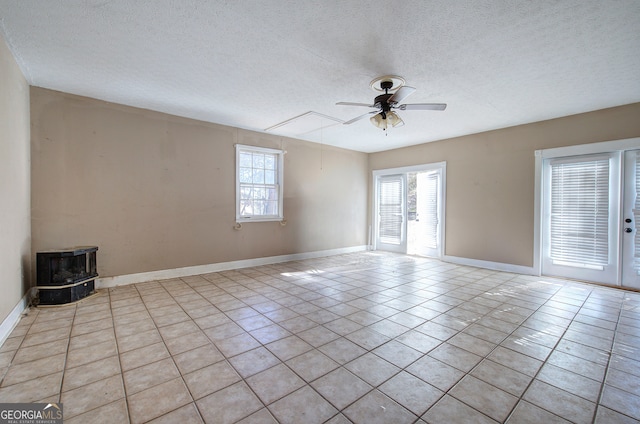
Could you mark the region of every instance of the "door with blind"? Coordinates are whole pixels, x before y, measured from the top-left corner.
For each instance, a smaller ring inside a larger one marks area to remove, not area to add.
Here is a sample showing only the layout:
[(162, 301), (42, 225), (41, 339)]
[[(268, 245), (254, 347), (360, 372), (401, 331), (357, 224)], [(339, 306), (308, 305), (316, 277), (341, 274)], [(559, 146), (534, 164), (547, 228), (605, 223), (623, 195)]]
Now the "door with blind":
[(406, 174), (396, 174), (394, 175), (383, 175), (378, 177), (377, 182), (377, 200), (376, 245), (378, 249), (403, 253), (406, 252)]
[(407, 253), (432, 257), (439, 257), (442, 255), (441, 248), (441, 224), (442, 220), (441, 199), (442, 186), (441, 169), (415, 173), (415, 178), (416, 182), (415, 193), (416, 213), (413, 221), (408, 220), (408, 246)]
[(621, 223), (620, 216), (621, 200), (620, 196), (621, 174), (621, 152), (604, 154), (546, 159), (543, 165), (543, 217), (542, 274), (572, 278), (609, 284), (618, 284), (621, 262), (620, 251)]
[(631, 151), (626, 151), (624, 157), (624, 180), (622, 219), (622, 229), (621, 233), (622, 239), (622, 286), (640, 289), (640, 150), (633, 150)]

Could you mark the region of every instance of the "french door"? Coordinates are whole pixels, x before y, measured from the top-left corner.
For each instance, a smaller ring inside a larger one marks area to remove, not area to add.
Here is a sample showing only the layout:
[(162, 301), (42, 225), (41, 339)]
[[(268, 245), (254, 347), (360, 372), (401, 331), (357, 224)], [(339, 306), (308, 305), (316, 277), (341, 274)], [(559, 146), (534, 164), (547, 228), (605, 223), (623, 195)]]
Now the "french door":
[(546, 274), (609, 284), (640, 288), (640, 239), (636, 225), (636, 216), (640, 218), (640, 202), (638, 194), (640, 183), (639, 149), (586, 155), (545, 159), (543, 166), (543, 214), (542, 273)]
[(621, 282), (623, 286), (640, 289), (640, 150), (634, 150), (625, 152), (624, 161), (624, 187), (623, 196), (624, 198), (622, 216), (622, 278)]
[(434, 257), (441, 257), (443, 252), (445, 169), (446, 163), (440, 163), (378, 171), (374, 171), (374, 212), (373, 216), (375, 244), (376, 249)]

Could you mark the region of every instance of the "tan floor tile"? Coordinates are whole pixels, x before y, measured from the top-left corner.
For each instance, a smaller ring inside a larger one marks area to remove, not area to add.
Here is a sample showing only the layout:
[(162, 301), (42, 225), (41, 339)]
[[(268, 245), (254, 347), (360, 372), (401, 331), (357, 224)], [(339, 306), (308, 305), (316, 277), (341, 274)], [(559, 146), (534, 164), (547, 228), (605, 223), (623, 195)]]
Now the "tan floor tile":
[(354, 343), (345, 338), (341, 338), (335, 340), (320, 347), (319, 350), (335, 361), (341, 364), (345, 364), (368, 352), (367, 351)]
[(422, 353), (427, 353), (436, 348), (443, 342), (436, 338), (427, 335), (415, 330), (411, 330), (396, 338), (396, 340)]
[(558, 351), (554, 351), (548, 358), (547, 363), (581, 375), (602, 382), (605, 376), (606, 367), (603, 365), (588, 361), (584, 359)]
[(517, 397), (484, 382), (472, 376), (469, 375), (465, 377), (449, 391), (450, 395), (494, 419), (499, 422), (503, 422), (507, 417), (518, 401)]
[(66, 353), (59, 354), (44, 358), (11, 366), (2, 381), (2, 387), (8, 386), (62, 371), (64, 367), (66, 357)]
[(123, 375), (126, 391), (128, 396), (138, 392), (181, 376), (171, 357), (161, 360), (124, 372)]
[(348, 407), (343, 412), (349, 419), (355, 423), (380, 424), (392, 423), (397, 424), (412, 423), (417, 420), (416, 416), (379, 391), (375, 390), (360, 399), (356, 402)]
[(447, 391), (463, 377), (464, 373), (457, 369), (427, 355), (415, 362), (406, 369), (408, 372), (443, 391)]
[(595, 423), (602, 424), (610, 423), (623, 424), (638, 424), (640, 421), (610, 409), (603, 406), (599, 406), (596, 414)]
[(334, 406), (340, 410), (344, 408), (369, 392), (374, 388), (343, 367), (341, 367), (312, 382), (311, 386), (326, 399), (330, 401)]
[(189, 320), (172, 324), (158, 328), (164, 340), (168, 340), (174, 338), (182, 336), (182, 335), (200, 332), (200, 330), (194, 322)]
[(76, 336), (72, 336), (69, 342), (69, 350), (73, 350), (88, 347), (98, 343), (101, 343), (107, 341), (115, 341), (115, 334), (113, 328), (109, 327), (104, 329)]
[(637, 420), (640, 420), (640, 397), (615, 387), (609, 385), (605, 385), (603, 390), (601, 404), (612, 410), (631, 417)]
[(263, 344), (267, 344), (290, 336), (293, 334), (276, 324), (273, 324), (256, 330), (250, 331), (251, 335)]
[(311, 350), (287, 361), (286, 364), (291, 368), (306, 381), (310, 382), (324, 375), (338, 367), (339, 367), (339, 364), (317, 350)]
[[(25, 347), (34, 346), (40, 344), (46, 344), (57, 340), (69, 338), (71, 330), (70, 326), (65, 328), (60, 328), (53, 330), (39, 333), (29, 334), (26, 335), (20, 347), (25, 348)], [(15, 330), (11, 333), (15, 336)]]
[(607, 374), (606, 383), (609, 385), (616, 387), (632, 394), (636, 396), (640, 396), (640, 382), (637, 376), (626, 372), (615, 369), (610, 369)]
[(336, 339), (340, 337), (339, 335), (326, 328), (322, 326), (317, 326), (301, 332), (296, 335), (314, 347), (318, 347)]
[(84, 424), (88, 423), (95, 424), (113, 424), (111, 423), (126, 424), (130, 423), (129, 416), (125, 399), (123, 398), (109, 404), (107, 404), (71, 418), (67, 418), (65, 404), (63, 407), (63, 411), (65, 415), (64, 420), (64, 424)]
[(499, 346), (488, 356), (488, 359), (508, 367), (532, 377), (536, 375), (543, 363), (542, 361), (536, 359), (507, 348)]
[(533, 378), (492, 361), (488, 360), (484, 360), (470, 373), (479, 379), (518, 397), (522, 395)]
[(263, 405), (244, 382), (240, 382), (216, 392), (195, 402), (199, 410), (206, 423), (211, 423), (230, 424), (249, 416), (263, 407)]
[(266, 347), (268, 349), (281, 360), (285, 361), (308, 351), (312, 349), (313, 347), (296, 336), (292, 336), (267, 344)]
[(8, 352), (15, 351), (19, 348), (21, 344), (24, 339), (24, 336), (17, 336), (12, 332), (10, 335), (0, 347), (0, 354)]
[(120, 354), (126, 353), (126, 352), (158, 343), (163, 341), (157, 329), (154, 328), (140, 333), (127, 336), (123, 336), (117, 337), (118, 350)]
[(75, 322), (72, 328), (71, 333), (71, 337), (77, 336), (98, 331), (106, 329), (111, 329), (114, 325), (112, 319), (108, 318), (110, 319), (96, 320), (88, 322)]
[(61, 393), (61, 401), (64, 405), (64, 414), (65, 418), (71, 418), (104, 405), (109, 404), (119, 399), (124, 398), (125, 394), (121, 375), (116, 375), (106, 379), (100, 380), (78, 388)]
[(413, 376), (407, 372), (403, 371), (382, 385), (379, 390), (415, 414), (419, 416), (423, 414), (430, 407), (444, 395), (444, 392), (418, 378)]
[(446, 342), (429, 352), (429, 356), (430, 356), (439, 360), (464, 372), (470, 371), (473, 367), (479, 363), (482, 357), (452, 345)]
[(141, 348), (126, 352), (121, 354), (120, 357), (121, 365), (124, 372), (150, 363), (152, 363), (171, 356), (163, 343), (158, 343), (150, 345)]
[[(45, 344), (41, 344), (29, 347), (21, 348), (16, 352), (12, 362), (14, 365), (45, 358), (57, 354), (66, 353), (69, 343), (68, 339), (61, 339)], [(12, 357), (13, 352), (9, 352), (6, 356), (7, 358)], [(4, 361), (0, 359), (0, 365), (1, 367)], [(0, 354), (0, 358), (2, 358), (2, 354)], [(4, 364), (8, 366), (8, 363)]]
[[(172, 355), (176, 355), (211, 343), (208, 337), (202, 332), (198, 330), (198, 332), (188, 334), (167, 340), (165, 340), (165, 344)], [(159, 337), (158, 341), (162, 340)]]
[(264, 408), (257, 412), (237, 422), (237, 424), (278, 424), (273, 416), (268, 409)]
[(151, 330), (156, 328), (155, 324), (150, 318), (142, 320), (127, 324), (120, 325), (116, 325), (115, 328), (117, 338), (120, 338), (133, 335), (139, 334), (146, 331)]
[(220, 341), (230, 337), (244, 333), (244, 331), (241, 327), (236, 324), (232, 322), (229, 322), (224, 324), (209, 328), (204, 331), (207, 336), (214, 342)]
[(227, 387), (241, 380), (240, 376), (237, 373), (226, 361), (221, 361), (184, 375), (182, 375), (191, 393), (192, 397), (196, 400), (200, 399), (210, 394)]
[(148, 313), (144, 304), (142, 302), (134, 304), (125, 306), (112, 309), (112, 314), (115, 320), (120, 317), (130, 314), (140, 312), (145, 312), (148, 318)]
[(224, 357), (213, 345), (209, 344), (174, 356), (174, 360), (180, 371), (183, 375), (196, 370), (220, 361), (224, 359)]
[(199, 424), (204, 423), (194, 402), (170, 412), (149, 422), (149, 424), (174, 424), (178, 423)]
[(281, 398), (307, 384), (284, 364), (280, 364), (259, 373), (247, 379), (246, 382), (259, 397), (265, 405), (267, 405)]
[(591, 379), (547, 363), (546, 363), (535, 378), (562, 389), (568, 392), (596, 403), (600, 394), (601, 383)]
[(226, 324), (234, 322), (223, 313), (219, 312), (215, 307), (211, 305), (208, 309), (213, 309), (218, 312), (211, 314), (207, 314), (200, 317), (194, 318), (194, 322), (198, 325), (200, 329), (206, 329), (215, 327), (221, 325)]
[(182, 322), (191, 320), (189, 316), (181, 310), (170, 314), (153, 317), (154, 322), (155, 322), (157, 327), (164, 327), (168, 325), (176, 324)]
[(273, 366), (281, 362), (280, 360), (271, 353), (265, 347), (259, 347), (259, 348), (243, 353), (229, 359), (229, 361), (242, 377), (246, 378)]
[(523, 399), (550, 412), (563, 417), (571, 417), (571, 421), (578, 423), (591, 423), (595, 410), (595, 404), (577, 396), (535, 379), (524, 395)]
[(64, 318), (60, 319), (55, 319), (46, 321), (42, 320), (38, 320), (32, 324), (29, 330), (29, 334), (33, 334), (41, 332), (45, 332), (54, 330), (59, 329), (70, 328), (73, 323), (73, 318)]
[(371, 385), (375, 387), (379, 385), (401, 371), (401, 369), (372, 353), (368, 353), (346, 364), (345, 367), (347, 369), (357, 376)]
[(224, 340), (218, 341), (215, 343), (217, 348), (227, 357), (231, 357), (254, 349), (262, 345), (248, 333), (243, 333), (238, 335), (230, 337)]
[(132, 395), (128, 397), (129, 410), (132, 424), (134, 424), (146, 422), (159, 417), (166, 413), (177, 409), (192, 402), (193, 400), (182, 379), (183, 378), (176, 378)]
[(422, 353), (410, 347), (395, 340), (391, 340), (391, 341), (373, 350), (374, 354), (401, 368), (404, 368), (415, 361), (423, 355)]
[(509, 424), (537, 424), (541, 423), (550, 424), (569, 424), (570, 422), (547, 411), (525, 401), (520, 401), (517, 405), (512, 414), (506, 422)]
[(112, 356), (100, 360), (92, 361), (86, 364), (73, 368), (69, 368), (65, 371), (62, 389), (62, 391), (68, 391), (88, 384), (97, 381), (116, 375), (121, 374), (120, 363), (117, 356)]
[(324, 422), (339, 412), (336, 409), (309, 386), (305, 386), (270, 405), (268, 408), (281, 424), (296, 424), (300, 423), (311, 424), (319, 424)]
[(429, 423), (454, 423), (461, 419), (459, 418), (464, 416), (465, 422), (477, 424), (496, 424), (496, 421), (481, 413), (452, 397), (447, 394), (422, 416), (423, 420)]
[(146, 309), (142, 309), (142, 310), (124, 314), (119, 314), (114, 316), (113, 320), (116, 326), (116, 327), (125, 326), (128, 324), (134, 324), (138, 322), (147, 320), (151, 319), (151, 317)]
[(48, 375), (35, 379), (25, 381), (21, 383), (0, 388), (0, 398), (2, 402), (11, 403), (27, 403), (36, 402), (40, 400), (59, 393), (63, 375), (63, 371), (57, 373)]

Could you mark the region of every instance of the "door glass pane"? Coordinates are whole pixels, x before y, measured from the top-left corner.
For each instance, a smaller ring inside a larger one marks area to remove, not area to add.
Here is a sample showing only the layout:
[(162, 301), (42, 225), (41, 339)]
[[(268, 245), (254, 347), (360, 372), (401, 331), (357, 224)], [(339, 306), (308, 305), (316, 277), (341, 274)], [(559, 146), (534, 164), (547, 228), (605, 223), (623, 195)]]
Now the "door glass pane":
[(633, 265), (636, 275), (640, 275), (640, 150), (635, 153), (635, 167), (634, 171), (635, 177), (633, 183), (635, 183), (635, 188), (632, 192), (636, 199), (630, 202), (633, 206), (633, 213), (635, 225), (634, 244), (634, 256)]
[(381, 177), (379, 184), (379, 238), (382, 243), (395, 244), (400, 244), (402, 240), (403, 210), (403, 184), (402, 176), (398, 175)]
[(419, 202), (418, 218), (422, 229), (421, 235), (423, 239), (424, 246), (431, 249), (436, 249), (438, 244), (438, 226), (439, 222), (438, 213), (439, 208), (438, 204), (439, 192), (439, 173), (432, 173), (425, 176), (421, 181), (420, 188), (424, 201)]
[(551, 202), (550, 225), (550, 256), (554, 264), (596, 269), (602, 269), (609, 261), (609, 160), (604, 158), (584, 161), (555, 162), (551, 164)]

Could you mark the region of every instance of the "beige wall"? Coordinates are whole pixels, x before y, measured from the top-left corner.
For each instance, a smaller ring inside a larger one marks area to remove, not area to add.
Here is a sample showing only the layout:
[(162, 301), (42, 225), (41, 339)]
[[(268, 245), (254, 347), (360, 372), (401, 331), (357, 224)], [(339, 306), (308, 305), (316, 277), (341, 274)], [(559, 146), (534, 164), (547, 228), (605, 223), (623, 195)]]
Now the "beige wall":
[[(104, 277), (238, 260), (366, 245), (368, 156), (362, 153), (201, 122), (33, 87), (31, 91), (32, 219), (33, 252), (44, 249), (78, 245), (98, 245), (98, 272)], [(284, 172), (284, 211), (287, 226), (274, 222), (244, 224), (240, 231), (235, 230), (235, 143), (286, 149)]]
[(19, 302), (29, 287), (30, 253), (30, 220), (29, 109), (29, 87), (4, 41), (0, 37), (0, 192), (0, 323), (4, 320)]
[(446, 161), (447, 165), (445, 255), (525, 266), (533, 266), (535, 157), (534, 150), (636, 137), (640, 136), (640, 103), (630, 105), (613, 108), (436, 142), (378, 153), (370, 154), (370, 171), (405, 166)]

